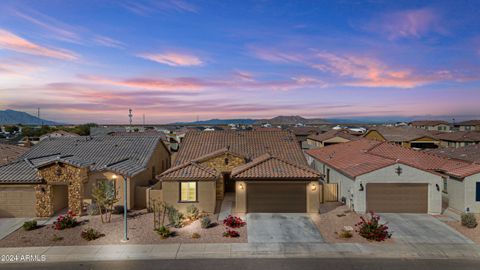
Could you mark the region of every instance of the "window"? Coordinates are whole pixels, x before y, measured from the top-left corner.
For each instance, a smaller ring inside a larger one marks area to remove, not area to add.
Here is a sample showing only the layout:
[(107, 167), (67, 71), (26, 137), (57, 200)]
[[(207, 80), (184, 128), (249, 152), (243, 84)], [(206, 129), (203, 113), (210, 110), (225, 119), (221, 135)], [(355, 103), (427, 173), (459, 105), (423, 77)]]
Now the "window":
[(326, 178), (326, 182), (329, 183), (330, 183), (330, 169), (327, 168)]
[(476, 201), (479, 202), (480, 202), (480, 182), (476, 182)]
[(444, 178), (443, 181), (443, 192), (446, 194), (448, 194), (447, 186), (448, 184), (448, 180)]
[(197, 200), (197, 182), (180, 182), (180, 202), (196, 202)]

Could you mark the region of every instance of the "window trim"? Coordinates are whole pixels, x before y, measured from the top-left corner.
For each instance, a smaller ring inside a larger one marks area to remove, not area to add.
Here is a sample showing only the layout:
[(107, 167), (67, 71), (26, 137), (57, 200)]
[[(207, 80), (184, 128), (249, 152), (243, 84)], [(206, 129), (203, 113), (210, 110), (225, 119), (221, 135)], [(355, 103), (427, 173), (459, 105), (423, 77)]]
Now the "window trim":
[[(179, 196), (178, 203), (198, 203), (198, 181), (179, 181)], [(192, 201), (188, 200), (182, 200), (182, 183), (195, 183), (195, 200)]]
[(480, 202), (480, 193), (478, 192), (480, 189), (480, 182), (478, 181), (477, 180), (475, 187), (475, 200), (476, 202)]

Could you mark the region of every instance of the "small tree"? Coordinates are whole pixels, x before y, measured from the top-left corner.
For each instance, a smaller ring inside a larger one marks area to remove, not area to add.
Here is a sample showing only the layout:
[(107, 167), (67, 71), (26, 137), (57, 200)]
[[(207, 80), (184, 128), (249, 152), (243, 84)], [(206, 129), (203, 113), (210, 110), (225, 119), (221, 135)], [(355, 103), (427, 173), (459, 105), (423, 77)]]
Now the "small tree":
[(166, 211), (166, 204), (162, 202), (157, 202), (156, 200), (152, 200), (152, 206), (154, 214), (154, 229), (156, 230), (164, 226)]
[(92, 192), (92, 196), (95, 200), (100, 212), (101, 218), (102, 223), (110, 223), (112, 214), (113, 206), (118, 200), (116, 194), (115, 188), (112, 181), (99, 181), (95, 187)]

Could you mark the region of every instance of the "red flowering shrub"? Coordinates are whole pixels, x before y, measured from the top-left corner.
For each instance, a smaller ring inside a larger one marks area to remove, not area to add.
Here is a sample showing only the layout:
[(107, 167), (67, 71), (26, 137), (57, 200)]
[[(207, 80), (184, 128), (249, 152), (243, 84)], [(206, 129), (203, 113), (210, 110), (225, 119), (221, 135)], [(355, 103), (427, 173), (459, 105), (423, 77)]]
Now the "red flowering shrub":
[(237, 231), (233, 230), (231, 230), (227, 229), (223, 234), (224, 237), (229, 237), (236, 238), (240, 236), (240, 235)]
[(380, 217), (371, 211), (369, 217), (365, 218), (360, 216), (361, 221), (354, 225), (357, 227), (356, 231), (361, 236), (369, 240), (378, 241), (384, 241), (389, 238), (393, 235), (388, 231), (388, 225), (379, 223)]
[(58, 217), (56, 222), (54, 222), (54, 228), (57, 230), (63, 230), (63, 229), (75, 227), (77, 224), (78, 226), (78, 222), (75, 217), (76, 215), (70, 210), (69, 210), (66, 215), (61, 215)]
[(229, 215), (228, 217), (223, 220), (223, 224), (228, 227), (233, 228), (239, 228), (244, 226), (245, 224), (246, 226), (246, 222), (244, 222), (241, 218)]

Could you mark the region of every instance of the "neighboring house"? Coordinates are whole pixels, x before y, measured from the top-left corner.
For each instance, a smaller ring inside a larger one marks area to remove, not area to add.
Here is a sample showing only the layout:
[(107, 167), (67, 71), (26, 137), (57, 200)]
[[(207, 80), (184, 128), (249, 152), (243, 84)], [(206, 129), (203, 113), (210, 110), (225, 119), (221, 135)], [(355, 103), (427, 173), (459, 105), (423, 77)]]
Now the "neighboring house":
[(417, 128), (407, 127), (396, 127), (378, 126), (370, 128), (364, 136), (364, 137), (368, 139), (380, 141), (385, 141), (392, 142), (399, 145), (409, 148), (422, 149), (435, 148), (439, 148), (440, 141), (436, 137), (436, 132), (426, 130)]
[(40, 142), (41, 141), (48, 138), (52, 138), (69, 137), (79, 137), (80, 135), (73, 133), (61, 130), (59, 130), (57, 131), (51, 132), (46, 134), (39, 137)]
[(202, 211), (214, 213), (217, 205), (224, 199), (225, 193), (234, 193), (235, 200), (233, 212), (318, 212), (320, 203), (319, 184), (320, 174), (314, 170), (308, 167), (304, 155), (295, 138), (290, 132), (282, 131), (212, 131), (210, 132), (188, 132), (177, 155), (174, 166), (157, 177), (161, 181), (153, 187), (161, 191), (160, 200), (183, 211), (190, 205), (195, 205)]
[(15, 160), (24, 153), (30, 149), (28, 148), (14, 145), (6, 144), (0, 144), (0, 165), (2, 165), (10, 162)]
[(338, 198), (343, 201), (351, 208), (360, 213), (371, 211), (380, 212), (441, 214), (442, 210), (442, 197), (447, 196), (449, 203), (449, 207), (457, 211), (466, 212), (480, 213), (480, 165), (458, 160), (447, 159), (439, 156), (409, 149), (392, 143), (363, 139), (361, 140), (307, 151), (309, 164), (316, 169), (325, 174), (325, 181), (329, 183), (336, 183), (338, 187)]
[(447, 132), (451, 130), (450, 124), (449, 123), (445, 121), (431, 120), (424, 120), (422, 121), (414, 121), (409, 123), (409, 126), (416, 128), (425, 129), (425, 130), (434, 131), (438, 131)]
[(297, 139), (298, 142), (302, 149), (309, 149), (309, 147), (307, 141), (307, 137), (310, 135), (315, 134), (319, 134), (324, 133), (330, 130), (331, 129), (327, 126), (317, 127), (308, 127), (304, 126), (300, 127), (292, 127), (288, 129), (294, 134)]
[(480, 131), (480, 120), (468, 120), (470, 121), (459, 122), (461, 123), (456, 123), (455, 126), (459, 131)]
[(319, 148), (335, 144), (348, 142), (360, 139), (361, 137), (354, 135), (352, 135), (350, 131), (342, 129), (333, 129), (323, 133), (318, 133), (307, 136), (307, 143), (310, 149), (315, 148)]
[(425, 151), (428, 153), (430, 153), (446, 157), (447, 158), (463, 160), (480, 164), (480, 144), (477, 144), (473, 145), (468, 145), (463, 147), (455, 148), (445, 148), (431, 149)]
[(52, 138), (41, 141), (16, 161), (0, 166), (0, 217), (48, 217), (60, 210), (67, 207), (77, 214), (84, 212), (88, 204), (92, 203), (92, 190), (99, 181), (109, 181), (115, 190), (119, 200), (118, 205), (123, 203), (123, 192), (124, 186), (123, 177), (127, 178), (127, 201), (128, 209), (146, 207), (146, 193), (136, 192), (138, 188), (151, 185), (156, 182), (155, 176), (169, 168), (170, 158), (168, 150), (159, 137), (102, 136), (104, 137), (90, 137)]
[(435, 136), (440, 142), (440, 146), (445, 147), (457, 148), (469, 145), (476, 144), (480, 143), (480, 132), (478, 131), (456, 131), (458, 132), (441, 133)]

